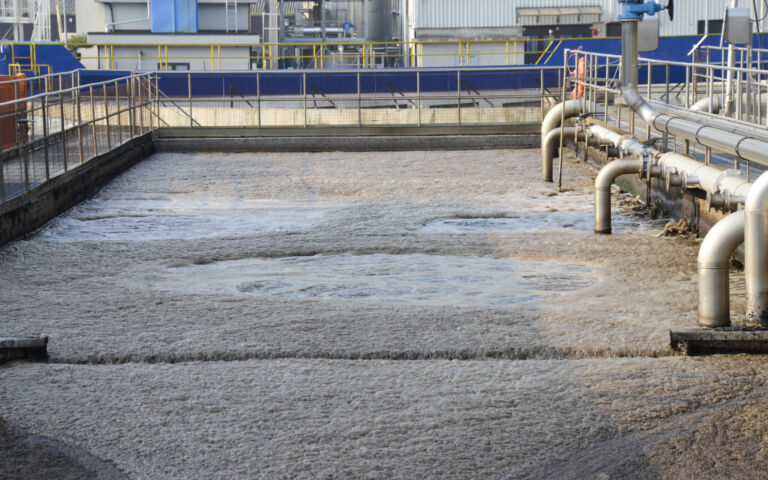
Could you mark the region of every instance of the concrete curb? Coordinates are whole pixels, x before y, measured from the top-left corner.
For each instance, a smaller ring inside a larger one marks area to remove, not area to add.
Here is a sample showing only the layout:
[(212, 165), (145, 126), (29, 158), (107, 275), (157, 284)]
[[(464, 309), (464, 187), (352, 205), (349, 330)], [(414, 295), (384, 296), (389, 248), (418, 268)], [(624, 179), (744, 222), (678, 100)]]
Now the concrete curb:
[(157, 151), (166, 152), (321, 152), (343, 151), (348, 152), (381, 151), (457, 150), (476, 150), (510, 148), (537, 148), (540, 144), (540, 136), (535, 134), (499, 134), (495, 135), (471, 135), (421, 136), (406, 135), (388, 136), (334, 136), (318, 137), (314, 136), (298, 137), (256, 137), (180, 138), (155, 138), (154, 142)]
[(46, 360), (48, 357), (47, 349), (48, 337), (0, 337), (0, 364), (12, 360)]

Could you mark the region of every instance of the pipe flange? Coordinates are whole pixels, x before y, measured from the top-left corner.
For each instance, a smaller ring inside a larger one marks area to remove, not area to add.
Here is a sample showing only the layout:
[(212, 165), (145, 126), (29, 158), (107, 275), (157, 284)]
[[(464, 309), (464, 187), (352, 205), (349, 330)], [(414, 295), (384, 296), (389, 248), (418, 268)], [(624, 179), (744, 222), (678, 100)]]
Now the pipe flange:
[(741, 205), (744, 205), (746, 198), (743, 196), (726, 193), (724, 194), (725, 200), (725, 204), (724, 208), (733, 211), (737, 211)]
[(667, 173), (665, 181), (666, 190), (668, 191), (675, 187), (679, 187), (682, 186), (682, 179), (680, 174), (676, 173)]
[(684, 172), (681, 176), (681, 187), (684, 189), (696, 189), (700, 188), (700, 178), (696, 176), (688, 174)]
[(721, 210), (726, 204), (724, 195), (717, 193), (707, 192), (706, 199), (705, 207), (708, 212), (713, 209), (717, 210)]

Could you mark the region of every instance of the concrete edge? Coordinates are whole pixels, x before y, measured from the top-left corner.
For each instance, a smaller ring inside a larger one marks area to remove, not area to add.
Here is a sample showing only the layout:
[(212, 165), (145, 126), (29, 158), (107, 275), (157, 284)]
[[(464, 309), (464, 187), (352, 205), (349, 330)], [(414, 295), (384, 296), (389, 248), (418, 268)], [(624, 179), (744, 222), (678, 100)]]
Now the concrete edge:
[(517, 123), (519, 124), (473, 125), (434, 125), (412, 126), (342, 126), (282, 127), (162, 127), (154, 131), (153, 138), (243, 138), (266, 137), (340, 137), (349, 136), (354, 137), (377, 136), (413, 136), (417, 137), (428, 136), (467, 135), (540, 134), (541, 123)]
[(768, 330), (762, 329), (741, 330), (725, 329), (685, 329), (687, 330), (670, 331), (670, 346), (675, 351), (689, 356), (697, 355), (723, 353), (764, 353), (768, 352)]
[(48, 357), (47, 349), (48, 337), (8, 337), (0, 338), (0, 363), (16, 360), (46, 360)]
[(157, 151), (170, 152), (322, 152), (343, 151), (347, 152), (382, 151), (456, 150), (476, 150), (508, 148), (538, 148), (540, 144), (540, 134), (516, 134), (494, 135), (478, 135), (414, 136), (371, 136), (279, 137), (253, 137), (249, 138), (237, 137), (202, 138), (155, 138), (154, 143)]

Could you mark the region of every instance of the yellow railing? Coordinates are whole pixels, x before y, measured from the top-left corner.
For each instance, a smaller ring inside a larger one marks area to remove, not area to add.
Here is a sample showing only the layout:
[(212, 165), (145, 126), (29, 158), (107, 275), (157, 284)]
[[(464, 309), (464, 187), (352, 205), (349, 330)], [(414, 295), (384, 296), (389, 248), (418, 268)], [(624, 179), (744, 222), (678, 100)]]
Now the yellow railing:
[[(508, 39), (504, 40), (385, 42), (336, 42), (260, 44), (229, 43), (211, 44), (92, 44), (87, 46), (96, 47), (96, 54), (85, 54), (80, 58), (86, 66), (109, 70), (118, 69), (168, 70), (181, 69), (204, 70), (239, 70), (301, 68), (314, 69), (337, 68), (374, 68), (384, 66), (415, 67), (431, 67), (498, 65), (543, 64), (549, 60), (563, 41), (552, 40)], [(548, 42), (543, 50), (536, 42)]]
[(8, 75), (15, 75), (24, 71), (32, 71), (36, 75), (53, 73), (50, 64), (37, 64), (37, 47), (35, 43), (25, 43), (21, 45), (28, 47), (28, 55), (22, 55), (17, 50), (17, 44), (10, 42), (2, 42), (0, 45), (9, 47), (11, 56), (8, 71)]

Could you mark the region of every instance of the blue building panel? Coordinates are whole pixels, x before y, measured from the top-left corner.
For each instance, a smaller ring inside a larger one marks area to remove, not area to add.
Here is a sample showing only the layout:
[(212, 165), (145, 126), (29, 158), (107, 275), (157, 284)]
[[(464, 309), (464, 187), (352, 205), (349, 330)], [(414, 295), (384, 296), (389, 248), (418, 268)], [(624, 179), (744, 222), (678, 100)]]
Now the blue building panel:
[(151, 31), (154, 33), (198, 33), (198, 11), (197, 0), (151, 0)]

